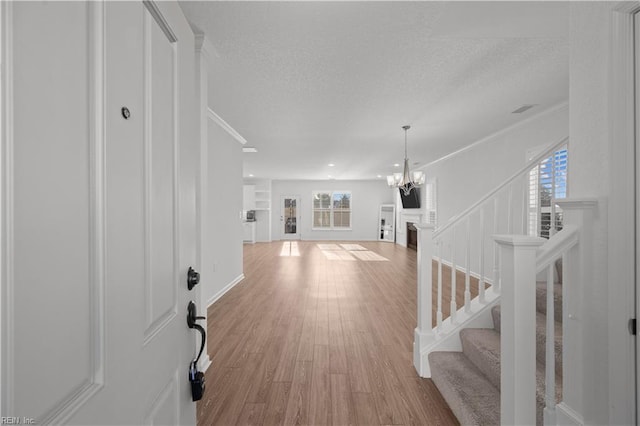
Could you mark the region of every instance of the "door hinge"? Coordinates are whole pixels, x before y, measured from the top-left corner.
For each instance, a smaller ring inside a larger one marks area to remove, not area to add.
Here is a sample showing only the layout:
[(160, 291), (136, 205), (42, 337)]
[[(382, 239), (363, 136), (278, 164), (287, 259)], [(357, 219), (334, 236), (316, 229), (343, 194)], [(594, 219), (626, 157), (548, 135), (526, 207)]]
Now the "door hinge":
[(630, 319), (629, 318), (628, 327), (629, 331), (631, 335), (636, 335), (637, 333), (636, 323), (636, 319), (634, 318)]

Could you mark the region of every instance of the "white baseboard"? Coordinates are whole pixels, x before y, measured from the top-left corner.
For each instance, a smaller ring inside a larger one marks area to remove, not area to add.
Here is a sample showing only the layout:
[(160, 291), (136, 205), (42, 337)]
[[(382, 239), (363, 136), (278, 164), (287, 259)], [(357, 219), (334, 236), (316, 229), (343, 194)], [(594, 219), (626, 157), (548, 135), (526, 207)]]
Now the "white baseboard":
[(219, 291), (213, 296), (207, 300), (207, 307), (211, 306), (214, 303), (218, 300), (227, 292), (237, 284), (242, 281), (245, 277), (243, 273), (242, 273)]
[(212, 363), (210, 359), (208, 354), (203, 353), (198, 363), (198, 367), (199, 371), (206, 372), (206, 371)]

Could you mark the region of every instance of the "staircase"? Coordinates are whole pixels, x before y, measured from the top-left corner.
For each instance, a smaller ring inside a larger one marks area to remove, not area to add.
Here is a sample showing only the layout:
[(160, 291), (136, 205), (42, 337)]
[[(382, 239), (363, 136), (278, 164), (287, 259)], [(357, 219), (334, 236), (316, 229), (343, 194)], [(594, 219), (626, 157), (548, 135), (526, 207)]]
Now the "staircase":
[[(462, 345), (462, 351), (441, 351), (431, 352), (428, 357), (433, 381), (462, 425), (494, 425), (500, 423), (500, 386), (501, 376), (500, 353), (501, 308), (498, 304), (492, 308), (493, 328), (464, 328), (459, 334)], [(537, 362), (536, 375), (536, 424), (543, 425), (543, 411), (545, 404), (545, 359), (547, 282), (538, 282), (536, 288), (536, 358)], [(562, 312), (562, 284), (557, 282), (554, 286), (554, 318), (560, 320), (555, 322), (555, 375), (556, 403), (562, 399)], [(556, 263), (556, 268), (560, 267), (560, 263)]]

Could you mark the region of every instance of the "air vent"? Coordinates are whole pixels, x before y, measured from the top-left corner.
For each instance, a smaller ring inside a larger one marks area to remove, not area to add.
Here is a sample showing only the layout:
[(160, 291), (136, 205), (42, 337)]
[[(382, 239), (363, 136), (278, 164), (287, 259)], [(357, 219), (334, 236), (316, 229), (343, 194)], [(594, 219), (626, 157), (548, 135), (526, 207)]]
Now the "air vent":
[(512, 110), (512, 114), (519, 114), (524, 112), (536, 106), (536, 104), (533, 104), (529, 105), (524, 105), (517, 109), (513, 111)]

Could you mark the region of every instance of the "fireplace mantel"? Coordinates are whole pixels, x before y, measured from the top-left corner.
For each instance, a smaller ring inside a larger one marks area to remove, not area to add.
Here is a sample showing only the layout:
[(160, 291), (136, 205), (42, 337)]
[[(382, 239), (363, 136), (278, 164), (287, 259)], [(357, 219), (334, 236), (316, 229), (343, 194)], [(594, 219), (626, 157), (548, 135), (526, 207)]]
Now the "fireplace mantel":
[(413, 210), (404, 210), (400, 212), (399, 218), (399, 222), (400, 222), (396, 228), (397, 232), (396, 240), (398, 244), (407, 247), (407, 234), (406, 230), (407, 222), (415, 223), (416, 224), (425, 222), (424, 221), (425, 216), (423, 211), (418, 209)]

